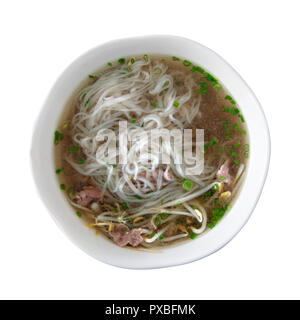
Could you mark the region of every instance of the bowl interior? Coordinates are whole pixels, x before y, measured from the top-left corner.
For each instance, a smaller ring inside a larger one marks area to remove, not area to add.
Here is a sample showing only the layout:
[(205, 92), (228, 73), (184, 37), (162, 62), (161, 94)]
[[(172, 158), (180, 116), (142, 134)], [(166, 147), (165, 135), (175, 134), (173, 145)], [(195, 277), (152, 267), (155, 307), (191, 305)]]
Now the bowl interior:
[[(232, 67), (213, 51), (191, 40), (172, 36), (147, 36), (113, 41), (97, 47), (82, 55), (63, 72), (51, 90), (37, 121), (33, 136), (31, 153), (33, 173), (39, 193), (46, 206), (57, 223), (71, 240), (84, 251), (99, 260), (116, 266), (128, 268), (157, 268), (187, 263), (204, 257), (219, 249), (234, 237), (246, 222), (254, 208), (259, 197), (266, 177), (269, 162), (270, 146), (268, 127), (260, 105), (251, 90)], [(250, 145), (250, 157), (248, 163), (247, 177), (240, 193), (231, 210), (214, 229), (192, 241), (186, 241), (177, 246), (167, 247), (156, 253), (121, 248), (102, 236), (96, 236), (92, 230), (84, 227), (81, 220), (77, 218), (67, 201), (64, 194), (60, 191), (55, 173), (53, 157), (53, 135), (63, 108), (73, 91), (86, 76), (107, 62), (126, 56), (144, 54), (165, 54), (184, 57), (198, 64), (217, 77), (225, 86), (234, 97), (243, 113), (247, 122)]]

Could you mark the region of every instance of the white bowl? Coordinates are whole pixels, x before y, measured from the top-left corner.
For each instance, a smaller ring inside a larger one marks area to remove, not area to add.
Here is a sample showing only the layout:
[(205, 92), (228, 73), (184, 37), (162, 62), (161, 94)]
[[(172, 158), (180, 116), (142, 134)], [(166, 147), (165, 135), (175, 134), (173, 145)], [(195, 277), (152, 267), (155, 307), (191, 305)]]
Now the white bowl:
[[(201, 44), (181, 37), (158, 35), (116, 40), (99, 46), (89, 51), (74, 61), (62, 74), (53, 86), (37, 120), (32, 141), (31, 157), (34, 178), (40, 195), (49, 211), (56, 222), (70, 239), (81, 249), (98, 260), (116, 266), (135, 269), (158, 268), (183, 264), (200, 259), (218, 250), (231, 240), (242, 228), (250, 216), (260, 196), (268, 170), (270, 153), (270, 141), (268, 127), (261, 106), (251, 90), (235, 70), (217, 54)], [(249, 132), (250, 152), (246, 181), (231, 211), (218, 223), (216, 227), (201, 237), (184, 242), (180, 245), (162, 249), (162, 253), (152, 253), (128, 249), (119, 247), (109, 240), (101, 236), (95, 236), (94, 231), (85, 227), (82, 222), (75, 214), (58, 185), (53, 158), (53, 135), (63, 108), (73, 91), (86, 76), (107, 62), (117, 59), (122, 56), (145, 54), (164, 54), (182, 56), (200, 65), (217, 77), (226, 87), (238, 103), (245, 117)]]

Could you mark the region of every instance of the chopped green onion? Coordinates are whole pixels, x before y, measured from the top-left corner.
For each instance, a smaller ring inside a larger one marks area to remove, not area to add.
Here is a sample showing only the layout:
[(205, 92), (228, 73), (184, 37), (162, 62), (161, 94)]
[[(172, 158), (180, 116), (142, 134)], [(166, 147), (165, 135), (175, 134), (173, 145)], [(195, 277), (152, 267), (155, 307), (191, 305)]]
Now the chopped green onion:
[(197, 71), (197, 67), (195, 66), (193, 66), (191, 70), (190, 71), (190, 72), (194, 72)]
[(209, 148), (209, 145), (208, 144), (204, 144), (204, 149), (208, 150), (207, 149)]
[(108, 66), (112, 67), (112, 63), (110, 62), (107, 63)]
[(224, 109), (224, 112), (229, 112), (230, 110), (230, 108), (228, 107), (224, 107), (223, 111)]
[(140, 200), (143, 199), (141, 196), (137, 195), (135, 195), (135, 199), (136, 198)]
[(226, 141), (227, 140), (230, 140), (231, 136), (230, 138), (230, 135), (229, 135), (225, 136)]
[(237, 155), (237, 153), (235, 152), (233, 152), (230, 154), (234, 157), (238, 156)]
[(199, 88), (196, 92), (198, 94), (204, 93), (203, 94), (207, 93), (207, 90), (203, 88)]
[(238, 142), (234, 144), (234, 148), (235, 148), (239, 147), (241, 143), (239, 142)]
[(90, 101), (88, 100), (87, 100), (84, 105), (84, 107), (87, 107)]
[(164, 235), (163, 234), (159, 236), (159, 239), (162, 240), (164, 239)]
[(78, 217), (82, 217), (82, 213), (78, 211), (76, 213)]
[(118, 212), (116, 208), (113, 208), (114, 213), (117, 213)]
[(131, 119), (130, 122), (131, 123), (135, 123), (137, 121), (135, 119)]
[(148, 62), (149, 61), (149, 57), (146, 53), (143, 57), (145, 62)]
[(244, 117), (240, 114), (238, 116), (241, 120), (242, 123), (246, 122), (245, 121)]
[(183, 63), (184, 66), (190, 66), (192, 63), (190, 61), (186, 60), (184, 60)]
[(130, 61), (131, 63), (132, 65), (135, 61), (134, 57), (133, 59), (132, 57)]
[(180, 61), (180, 58), (179, 58), (175, 56), (172, 57), (173, 61)]
[(63, 139), (63, 134), (56, 130), (54, 133), (54, 145), (57, 145), (59, 142), (60, 141)]
[(174, 101), (173, 106), (175, 107), (179, 107), (180, 103), (176, 101)]
[(212, 189), (214, 191), (218, 191), (219, 190), (219, 186), (217, 184), (213, 186)]
[(239, 164), (239, 160), (237, 159), (235, 159), (234, 162), (235, 164)]
[(116, 164), (112, 164), (112, 167), (115, 168), (118, 166)]
[(234, 124), (233, 126), (234, 130), (238, 130), (239, 128), (237, 124)]
[(230, 108), (230, 113), (233, 115), (235, 115), (239, 113), (239, 109), (234, 107)]
[(210, 197), (212, 194), (211, 190), (209, 190), (206, 192), (205, 193), (204, 195), (207, 197)]
[(129, 207), (128, 206), (126, 202), (125, 203), (124, 201), (121, 205), (124, 211), (125, 210)]
[(206, 82), (203, 82), (199, 81), (200, 87), (205, 89), (206, 87), (207, 89), (208, 85)]
[(182, 185), (184, 189), (188, 191), (191, 190), (193, 186), (193, 182), (191, 180), (187, 179), (185, 180), (184, 181)]
[(152, 232), (149, 236), (149, 238), (150, 238), (154, 237), (155, 233), (156, 232)]
[(197, 234), (193, 232), (189, 234), (190, 239), (195, 239), (197, 235)]
[(65, 169), (64, 168), (63, 166), (62, 168), (56, 169), (56, 173), (58, 174)]
[(96, 78), (96, 76), (92, 74), (89, 74), (88, 77), (91, 78)]
[(153, 107), (156, 107), (158, 105), (156, 103), (152, 102), (149, 104)]
[(197, 71), (200, 73), (204, 73), (204, 69), (199, 66), (197, 66)]
[(225, 179), (225, 177), (221, 176), (218, 178), (222, 181), (226, 180)]
[(78, 151), (79, 148), (76, 146), (71, 146), (69, 149), (70, 152), (73, 152)]
[(83, 164), (85, 161), (83, 159), (79, 159), (78, 162), (78, 164)]
[(61, 190), (65, 190), (65, 184), (60, 184), (60, 188)]
[(211, 141), (210, 139), (210, 145), (213, 146), (217, 143), (216, 142), (213, 138)]
[(125, 58), (121, 58), (117, 61), (121, 64), (124, 64), (125, 62)]

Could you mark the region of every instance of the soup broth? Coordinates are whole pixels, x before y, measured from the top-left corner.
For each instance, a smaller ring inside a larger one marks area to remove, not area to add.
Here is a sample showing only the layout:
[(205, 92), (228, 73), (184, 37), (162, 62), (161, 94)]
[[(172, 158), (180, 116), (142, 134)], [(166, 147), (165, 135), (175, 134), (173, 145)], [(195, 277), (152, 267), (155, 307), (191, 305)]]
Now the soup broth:
[[(55, 168), (58, 180), (58, 185), (67, 198), (78, 217), (83, 220), (86, 226), (106, 236), (120, 246), (125, 247), (146, 248), (167, 245), (186, 239), (194, 240), (216, 226), (231, 208), (242, 185), (245, 174), (249, 152), (246, 123), (238, 104), (217, 78), (201, 67), (183, 58), (157, 55), (143, 55), (131, 57), (125, 57), (108, 63), (86, 77), (74, 92), (64, 107), (54, 137)], [(162, 128), (171, 130), (204, 129), (204, 170), (198, 174), (190, 176), (185, 174), (185, 164), (175, 164), (172, 141), (160, 150), (170, 156), (170, 164), (151, 162), (144, 164), (141, 160), (146, 151), (141, 149), (142, 141), (134, 138), (132, 142), (126, 146), (128, 153), (127, 164), (120, 164), (117, 152), (122, 144), (117, 133), (120, 121), (126, 122), (129, 136), (139, 130), (148, 134), (153, 129)], [(116, 164), (104, 160), (105, 146), (108, 141), (100, 139), (99, 132), (116, 132), (116, 138), (110, 141), (117, 153)], [(141, 151), (137, 158), (133, 156), (136, 150)]]

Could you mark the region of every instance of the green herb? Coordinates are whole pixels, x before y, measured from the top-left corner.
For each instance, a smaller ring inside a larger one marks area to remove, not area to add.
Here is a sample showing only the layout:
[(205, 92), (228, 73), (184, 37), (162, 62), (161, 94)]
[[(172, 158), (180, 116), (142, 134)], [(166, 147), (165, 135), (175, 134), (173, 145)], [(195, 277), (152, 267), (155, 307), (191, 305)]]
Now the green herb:
[(130, 122), (131, 123), (135, 123), (137, 121), (135, 119), (131, 119)]
[(141, 196), (137, 195), (135, 195), (135, 199), (136, 198), (140, 200), (143, 199)]
[(230, 113), (233, 115), (235, 115), (239, 113), (239, 109), (234, 107), (230, 108)]
[(70, 152), (74, 152), (78, 151), (79, 148), (76, 146), (71, 146), (69, 149)]
[(179, 107), (180, 103), (176, 101), (174, 101), (173, 106), (175, 107)]
[(88, 100), (87, 100), (84, 105), (84, 107), (87, 107), (90, 101)]
[(235, 149), (236, 148), (239, 147), (241, 143), (239, 142), (238, 142), (233, 145)]
[(149, 61), (149, 57), (146, 53), (143, 57), (145, 62), (148, 62)]
[(209, 190), (203, 194), (207, 197), (210, 197), (212, 195), (212, 191), (210, 190)]
[(197, 71), (200, 73), (204, 73), (204, 69), (199, 66), (197, 66)]
[(236, 104), (236, 102), (230, 95), (226, 95), (225, 98), (225, 100), (229, 100), (232, 104)]
[(112, 164), (112, 167), (115, 168), (118, 166), (116, 164)]
[(121, 64), (124, 64), (125, 62), (125, 58), (121, 58), (117, 61)]
[(107, 63), (108, 66), (112, 67), (112, 63), (110, 62)]
[(218, 191), (219, 190), (219, 186), (217, 184), (213, 186), (212, 189), (214, 191)]
[(162, 240), (164, 239), (164, 235), (163, 234), (159, 236), (159, 239)]
[(227, 140), (230, 140), (231, 136), (230, 138), (230, 135), (229, 135), (225, 136), (226, 141)]
[(152, 102), (149, 104), (153, 107), (156, 107), (158, 105), (156, 103)]
[(86, 160), (80, 159), (78, 160), (78, 164), (83, 164), (85, 161)]
[(132, 57), (130, 61), (131, 63), (132, 65), (135, 61), (134, 57), (133, 59)]
[(155, 232), (152, 232), (149, 237), (150, 238), (154, 237), (155, 236)]
[(222, 181), (226, 180), (225, 179), (225, 177), (221, 176), (218, 178)]
[(207, 150), (208, 150), (209, 146), (208, 144), (204, 144), (204, 149)]
[(63, 134), (56, 130), (54, 133), (54, 145), (57, 145), (59, 142), (60, 141), (63, 139)]
[(213, 138), (212, 140), (209, 141), (211, 142), (209, 142), (211, 146), (213, 146), (217, 143), (216, 142)]
[(179, 58), (175, 56), (172, 57), (173, 61), (180, 61), (180, 58)]
[(91, 78), (96, 78), (96, 76), (92, 74), (89, 74), (88, 77)]
[(193, 185), (193, 182), (191, 180), (187, 179), (185, 180), (184, 181), (182, 185), (183, 188), (188, 191), (192, 189)]
[(208, 85), (206, 82), (203, 82), (199, 81), (200, 87), (205, 89), (206, 87), (207, 89)]
[(191, 70), (190, 71), (190, 72), (194, 72), (197, 71), (197, 67), (195, 66), (193, 66)]
[(64, 170), (63, 166), (62, 168), (56, 169), (56, 173), (59, 174), (60, 172)]
[(230, 110), (230, 108), (228, 107), (224, 107), (223, 111), (225, 112), (229, 112)]
[(239, 128), (237, 124), (234, 124), (233, 126), (234, 130), (238, 130)]
[(185, 60), (183, 62), (184, 67), (185, 65), (186, 67), (191, 65), (193, 63), (189, 62), (191, 61)]
[(82, 213), (78, 211), (76, 212), (77, 216), (81, 218), (82, 217)]
[(193, 232), (189, 234), (190, 239), (195, 239), (197, 235), (197, 234)]
[(161, 73), (162, 72), (161, 68), (156, 67), (156, 68), (153, 69), (154, 73), (157, 74)]
[(217, 149), (218, 152), (222, 152), (222, 147), (220, 145)]
[(239, 164), (239, 160), (237, 159), (235, 159), (234, 162), (235, 164)]
[(196, 92), (198, 94), (202, 94), (200, 93), (204, 94), (207, 93), (207, 90), (203, 88), (199, 88)]
[(232, 155), (234, 157), (238, 156), (237, 155), (237, 153), (236, 152), (232, 152), (231, 156)]
[(116, 208), (113, 208), (114, 213), (117, 213), (118, 212)]
[(126, 202), (125, 203), (124, 201), (121, 205), (124, 211), (125, 210), (129, 207), (128, 206)]
[(65, 184), (60, 184), (60, 188), (61, 190), (65, 190)]
[(246, 122), (245, 121), (244, 117), (240, 114), (238, 116), (241, 120), (242, 123)]

